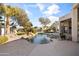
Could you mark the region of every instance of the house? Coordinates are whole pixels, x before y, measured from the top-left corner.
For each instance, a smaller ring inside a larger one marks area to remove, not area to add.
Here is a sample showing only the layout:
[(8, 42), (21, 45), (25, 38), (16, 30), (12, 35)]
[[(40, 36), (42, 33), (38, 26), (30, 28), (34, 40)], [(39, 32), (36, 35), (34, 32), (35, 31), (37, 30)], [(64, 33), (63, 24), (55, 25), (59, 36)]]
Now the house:
[(72, 9), (72, 11), (68, 14), (59, 18), (59, 21), (60, 25), (59, 23), (60, 27), (60, 31), (58, 32), (63, 33), (64, 33), (65, 37), (65, 39), (67, 39), (77, 42), (79, 41), (79, 4), (73, 4)]
[[(6, 34), (6, 30), (7, 32), (6, 27), (6, 21), (5, 16), (0, 15), (0, 35), (2, 35)], [(11, 18), (10, 21), (11, 19), (10, 24), (10, 34), (14, 32), (17, 26), (15, 23), (17, 22), (15, 21), (13, 22)]]
[(0, 16), (0, 35), (4, 35), (5, 33), (5, 21), (3, 16)]

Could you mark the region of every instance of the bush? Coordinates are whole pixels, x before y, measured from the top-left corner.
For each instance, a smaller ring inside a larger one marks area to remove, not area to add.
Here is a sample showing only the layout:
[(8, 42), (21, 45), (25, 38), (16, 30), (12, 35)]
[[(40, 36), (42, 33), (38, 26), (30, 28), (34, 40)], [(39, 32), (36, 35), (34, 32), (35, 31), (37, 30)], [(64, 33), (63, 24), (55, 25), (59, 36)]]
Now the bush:
[(31, 32), (35, 34), (36, 33), (36, 29), (34, 27), (33, 29), (32, 27)]
[(0, 44), (2, 44), (6, 42), (7, 40), (8, 42), (8, 37), (6, 36), (0, 36)]
[(17, 32), (17, 35), (24, 35), (26, 33), (24, 32)]

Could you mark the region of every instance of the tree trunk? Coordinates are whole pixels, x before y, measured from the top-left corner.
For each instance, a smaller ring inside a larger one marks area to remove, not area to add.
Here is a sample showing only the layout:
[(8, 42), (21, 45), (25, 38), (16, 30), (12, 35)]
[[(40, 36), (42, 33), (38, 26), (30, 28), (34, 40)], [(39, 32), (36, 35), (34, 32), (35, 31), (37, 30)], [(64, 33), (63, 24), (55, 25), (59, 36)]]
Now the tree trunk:
[(1, 34), (1, 22), (0, 24), (0, 36)]
[(10, 34), (10, 17), (8, 15), (6, 18), (6, 34)]

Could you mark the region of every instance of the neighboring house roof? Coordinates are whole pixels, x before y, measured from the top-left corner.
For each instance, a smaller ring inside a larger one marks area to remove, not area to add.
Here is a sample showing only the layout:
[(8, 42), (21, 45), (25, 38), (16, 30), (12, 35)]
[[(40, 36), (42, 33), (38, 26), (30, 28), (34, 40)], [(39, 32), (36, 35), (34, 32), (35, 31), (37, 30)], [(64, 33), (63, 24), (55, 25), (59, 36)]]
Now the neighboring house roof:
[(25, 27), (21, 26), (17, 26), (17, 29), (23, 29)]
[(72, 11), (66, 15), (59, 18), (59, 21), (62, 21), (72, 18)]
[[(72, 18), (73, 9), (72, 11), (71, 9), (71, 12), (59, 18), (59, 21), (62, 21)], [(74, 3), (72, 9), (79, 7), (79, 4), (75, 3), (75, 5)]]

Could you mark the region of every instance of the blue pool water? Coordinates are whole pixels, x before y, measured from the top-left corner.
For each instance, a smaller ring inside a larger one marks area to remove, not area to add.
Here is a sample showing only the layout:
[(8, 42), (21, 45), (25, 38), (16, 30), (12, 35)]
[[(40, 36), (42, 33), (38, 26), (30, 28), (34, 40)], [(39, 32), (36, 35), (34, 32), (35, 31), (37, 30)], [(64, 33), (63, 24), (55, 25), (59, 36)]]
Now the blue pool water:
[(43, 34), (39, 34), (37, 35), (32, 39), (32, 43), (37, 44), (44, 44), (49, 43), (49, 38), (48, 40), (47, 35)]

